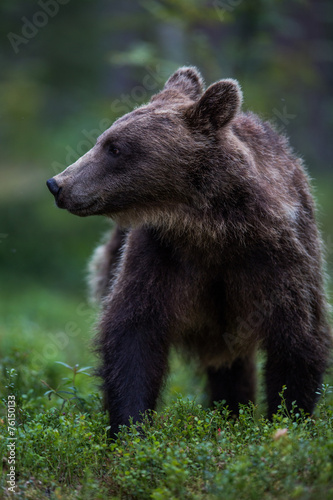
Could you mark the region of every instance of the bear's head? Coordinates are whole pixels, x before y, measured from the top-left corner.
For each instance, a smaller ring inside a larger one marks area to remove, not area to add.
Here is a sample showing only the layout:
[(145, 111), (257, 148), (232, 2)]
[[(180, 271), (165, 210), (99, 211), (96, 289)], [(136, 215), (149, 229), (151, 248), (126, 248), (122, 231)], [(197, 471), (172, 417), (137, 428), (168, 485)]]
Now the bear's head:
[(204, 91), (202, 78), (194, 67), (183, 67), (174, 73), (168, 80), (160, 93), (152, 97), (151, 101), (120, 118), (98, 138), (95, 146), (61, 173), (47, 181), (48, 188), (54, 196), (58, 207), (67, 209), (74, 214), (82, 216), (101, 214), (112, 217), (120, 222), (134, 224), (134, 221), (147, 220), (148, 214), (156, 214), (157, 210), (180, 206), (193, 206), (199, 198), (204, 182), (205, 172), (209, 171), (217, 145), (223, 141), (223, 136), (240, 108), (242, 96), (238, 83), (231, 79), (218, 81)]

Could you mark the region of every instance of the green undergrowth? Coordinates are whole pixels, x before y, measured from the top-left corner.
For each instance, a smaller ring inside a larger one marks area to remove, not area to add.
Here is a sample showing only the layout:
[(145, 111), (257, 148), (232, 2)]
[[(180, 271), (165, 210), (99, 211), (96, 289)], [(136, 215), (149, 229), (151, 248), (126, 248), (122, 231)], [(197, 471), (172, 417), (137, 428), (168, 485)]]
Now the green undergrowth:
[(160, 410), (147, 415), (140, 426), (122, 427), (115, 442), (108, 439), (108, 422), (98, 391), (84, 391), (84, 386), (92, 372), (91, 367), (56, 363), (63, 376), (55, 387), (40, 378), (41, 373), (29, 369), (21, 358), (20, 369), (14, 369), (8, 357), (1, 365), (2, 372), (0, 432), (0, 452), (2, 459), (2, 476), (0, 486), (0, 499), (14, 496), (6, 489), (9, 470), (9, 434), (7, 416), (8, 395), (14, 395), (16, 403), (15, 441), (16, 479), (15, 498), (40, 499), (96, 499), (100, 498), (177, 499), (255, 499), (262, 498), (333, 499), (333, 419), (332, 388), (327, 384), (323, 384), (321, 398), (313, 418), (299, 413), (296, 406), (290, 415), (286, 410), (282, 392), (280, 409), (272, 422), (267, 421), (254, 405), (241, 406), (239, 419), (230, 418), (228, 410), (221, 405), (209, 410), (194, 400), (180, 397)]
[[(195, 366), (172, 354), (169, 378), (157, 411), (147, 417), (141, 427), (122, 428), (115, 442), (108, 441), (108, 420), (102, 408), (102, 400), (94, 370), (97, 361), (90, 347), (97, 313), (84, 298), (31, 285), (26, 289), (22, 287), (2, 294), (0, 304), (0, 499), (17, 498), (36, 500), (141, 499), (276, 499), (333, 500), (333, 377), (327, 374), (320, 401), (312, 418), (296, 413), (288, 416), (282, 397), (280, 412), (271, 423), (264, 418), (264, 395), (261, 380), (262, 357), (258, 358), (259, 374), (258, 406), (243, 406), (238, 419), (228, 418), (228, 411), (223, 406), (207, 409), (204, 378), (195, 372)], [(15, 396), (15, 494), (9, 493), (7, 480), (10, 469), (10, 439), (7, 407), (9, 396)]]

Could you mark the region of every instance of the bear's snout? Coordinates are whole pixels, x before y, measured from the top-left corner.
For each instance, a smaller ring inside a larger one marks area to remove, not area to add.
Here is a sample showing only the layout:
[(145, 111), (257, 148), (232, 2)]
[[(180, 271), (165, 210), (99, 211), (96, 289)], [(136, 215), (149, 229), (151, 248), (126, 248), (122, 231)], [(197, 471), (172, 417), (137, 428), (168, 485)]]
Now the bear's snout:
[(58, 185), (55, 179), (54, 178), (50, 178), (52, 179), (47, 180), (46, 184), (51, 193), (56, 197), (57, 197), (61, 188)]

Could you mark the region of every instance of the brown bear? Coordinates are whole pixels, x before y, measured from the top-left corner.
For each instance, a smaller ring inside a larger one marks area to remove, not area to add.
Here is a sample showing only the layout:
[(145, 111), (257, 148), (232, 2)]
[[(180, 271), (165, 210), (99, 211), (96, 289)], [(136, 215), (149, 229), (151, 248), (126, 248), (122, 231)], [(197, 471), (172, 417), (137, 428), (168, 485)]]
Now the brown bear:
[(307, 413), (313, 411), (330, 351), (331, 341), (323, 283), (321, 243), (316, 224), (314, 204), (302, 163), (292, 152), (285, 137), (277, 134), (270, 125), (253, 114), (240, 112), (242, 94), (237, 81), (230, 79), (221, 80), (204, 89), (202, 78), (194, 67), (183, 67), (172, 75), (161, 92), (152, 97), (151, 101), (120, 118), (98, 138), (95, 146), (74, 164), (47, 182), (58, 206), (80, 216), (105, 215), (119, 224), (108, 243), (98, 248), (92, 265), (96, 274), (94, 284), (96, 294), (103, 303), (97, 343), (102, 362), (100, 374), (104, 381), (104, 392), (113, 434), (132, 417), (136, 422), (147, 409), (154, 409), (167, 370), (170, 347), (177, 346), (194, 356), (207, 373), (211, 402), (225, 400), (231, 411), (237, 413), (239, 405), (255, 398), (255, 355), (259, 346), (267, 353), (265, 373), (269, 418), (275, 413), (280, 403), (279, 392), (286, 386), (284, 395), (289, 410), (294, 402)]

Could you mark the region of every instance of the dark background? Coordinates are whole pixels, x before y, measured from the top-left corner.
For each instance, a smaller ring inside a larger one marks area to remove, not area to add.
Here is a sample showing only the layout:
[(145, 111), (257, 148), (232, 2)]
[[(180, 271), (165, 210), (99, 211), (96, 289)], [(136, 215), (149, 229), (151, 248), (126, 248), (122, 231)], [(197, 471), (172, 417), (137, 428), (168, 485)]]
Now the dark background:
[(21, 315), (38, 323), (37, 306), (43, 297), (53, 294), (45, 304), (43, 320), (47, 324), (47, 313), (54, 311), (55, 297), (85, 299), (85, 263), (109, 223), (101, 218), (80, 219), (57, 209), (45, 185), (45, 180), (62, 170), (92, 146), (96, 137), (118, 116), (138, 106), (161, 88), (168, 77), (178, 66), (197, 65), (208, 84), (219, 79), (229, 77), (238, 79), (244, 92), (244, 109), (249, 109), (272, 121), (279, 130), (288, 135), (297, 154), (302, 156), (312, 178), (320, 208), (318, 214), (326, 247), (330, 275), (333, 247), (332, 144), (333, 101), (332, 93), (333, 31), (333, 3), (329, 1), (266, 0), (166, 1), (144, 0), (140, 2), (93, 0), (2, 0), (0, 8), (1, 53), (0, 58), (0, 131), (1, 147), (0, 170), (0, 265), (3, 332), (12, 337), (13, 317)]

